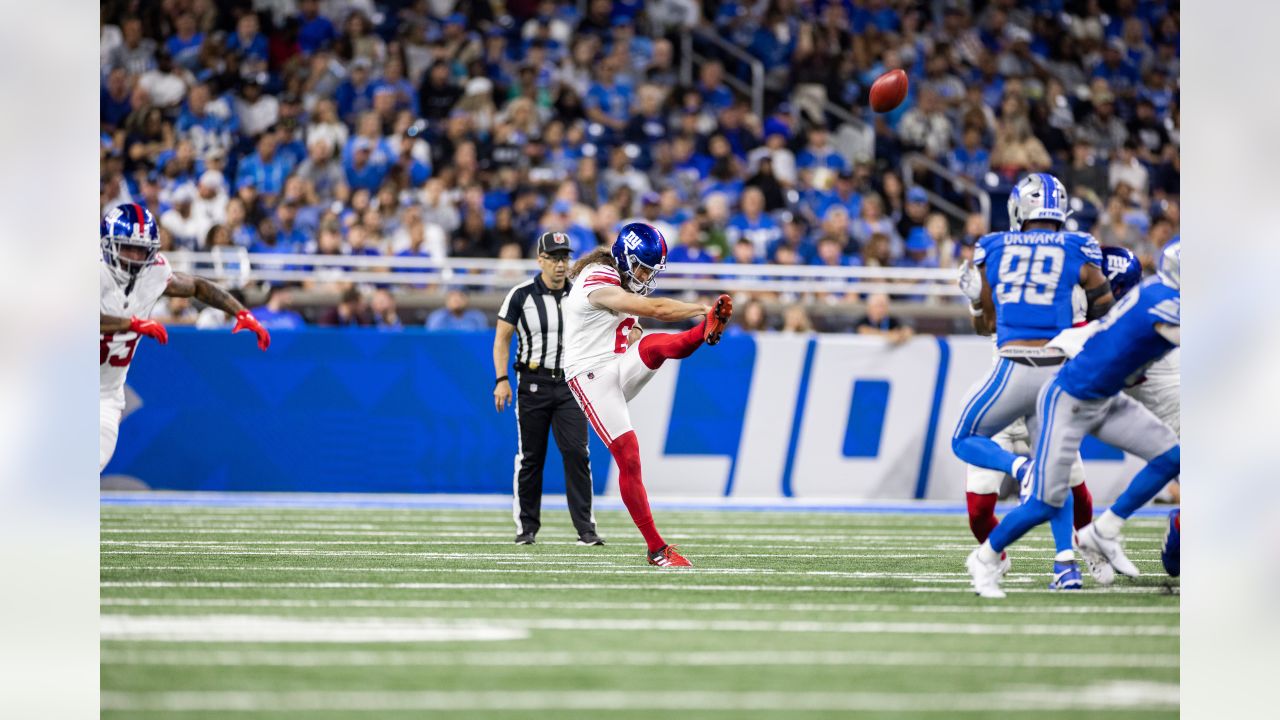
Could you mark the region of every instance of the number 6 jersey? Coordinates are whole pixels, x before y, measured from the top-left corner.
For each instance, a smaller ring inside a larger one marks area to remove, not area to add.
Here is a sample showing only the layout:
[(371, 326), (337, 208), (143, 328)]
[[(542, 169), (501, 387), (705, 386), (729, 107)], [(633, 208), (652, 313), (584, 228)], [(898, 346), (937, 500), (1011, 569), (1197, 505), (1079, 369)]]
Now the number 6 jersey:
[(627, 350), (627, 337), (636, 320), (635, 316), (618, 313), (591, 303), (588, 296), (592, 291), (611, 286), (621, 287), (619, 274), (614, 268), (603, 264), (592, 264), (585, 267), (575, 281), (564, 302), (565, 352), (565, 377), (571, 379), (577, 375), (601, 366)]
[[(146, 318), (163, 295), (172, 276), (172, 269), (163, 255), (157, 254), (155, 261), (139, 272), (129, 293), (125, 293), (127, 285), (120, 282), (104, 260), (100, 260), (100, 312), (104, 315), (126, 318), (133, 316)], [(127, 372), (140, 336), (131, 330), (117, 333), (101, 333), (100, 338), (100, 394), (111, 395), (122, 391)]]
[(1072, 291), (1079, 283), (1081, 269), (1085, 264), (1102, 265), (1101, 247), (1090, 234), (1075, 232), (1029, 231), (992, 233), (982, 237), (975, 248), (973, 264), (981, 267), (992, 290), (997, 322), (996, 342), (999, 347), (1011, 340), (1050, 339), (1073, 324)]

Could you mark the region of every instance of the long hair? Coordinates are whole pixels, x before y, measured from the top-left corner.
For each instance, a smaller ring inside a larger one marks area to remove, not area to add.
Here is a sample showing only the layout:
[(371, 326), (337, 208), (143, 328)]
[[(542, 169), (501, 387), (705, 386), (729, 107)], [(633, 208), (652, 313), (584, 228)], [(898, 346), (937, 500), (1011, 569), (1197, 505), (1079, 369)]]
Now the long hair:
[(579, 259), (574, 263), (568, 274), (568, 278), (571, 280), (577, 277), (586, 266), (593, 264), (603, 264), (620, 271), (617, 267), (610, 247), (606, 246), (602, 246), (596, 248)]

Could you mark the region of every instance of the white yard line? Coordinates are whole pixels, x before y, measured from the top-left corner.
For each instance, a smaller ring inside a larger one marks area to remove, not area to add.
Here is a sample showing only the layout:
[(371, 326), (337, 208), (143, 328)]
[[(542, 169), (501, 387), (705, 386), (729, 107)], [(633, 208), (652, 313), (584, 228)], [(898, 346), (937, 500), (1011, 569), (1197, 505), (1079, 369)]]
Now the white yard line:
[[(703, 585), (676, 583), (449, 583), (403, 582), (380, 583), (374, 582), (256, 582), (234, 581), (102, 581), (99, 588), (209, 588), (232, 589), (341, 589), (424, 590), (590, 590), (594, 591), (615, 590), (671, 590), (716, 592), (839, 593), (959, 593), (959, 588), (938, 588), (911, 586), (892, 588), (875, 585), (862, 586), (734, 585)], [(1162, 587), (1113, 586), (1105, 589), (1094, 588), (1089, 591), (1101, 594), (1143, 594), (1154, 595), (1166, 592)], [(1020, 594), (1061, 594), (1044, 588), (1034, 587), (1016, 590)], [(664, 576), (681, 571), (652, 570), (657, 578), (659, 572)]]
[[(927, 534), (914, 533), (882, 534), (852, 532), (842, 533), (769, 534), (765, 533), (731, 534), (685, 533), (667, 533), (673, 539), (720, 541), (771, 541), (812, 543), (816, 540), (829, 541), (866, 541), (873, 540), (897, 542), (906, 541), (941, 541), (958, 539), (964, 536), (958, 532)], [(123, 535), (174, 534), (209, 535), (322, 535), (320, 531), (269, 526), (258, 528), (229, 527), (207, 528), (192, 526), (166, 528), (153, 526), (144, 528), (102, 528), (101, 534)], [(358, 537), (474, 538), (493, 538), (495, 533), (484, 531), (446, 531), (408, 530), (402, 531), (357, 529), (331, 533), (336, 535)], [(1161, 542), (1157, 539), (1134, 538), (1128, 542)]]
[[(101, 565), (101, 571), (182, 572), (226, 572), (243, 573), (266, 572), (310, 572), (332, 574), (371, 573), (405, 573), (483, 575), (651, 575), (655, 572), (653, 568), (632, 563), (633, 567), (617, 566), (602, 567), (595, 564), (583, 568), (463, 567), (314, 566), (300, 565), (296, 566), (194, 565)], [(783, 570), (765, 568), (731, 568), (695, 567), (685, 572), (700, 575), (754, 575), (776, 577), (823, 577), (849, 579), (874, 579), (934, 582), (951, 580), (968, 584), (969, 572), (901, 572), (879, 571)], [(1032, 581), (1023, 575), (1006, 578), (1005, 583)], [(1033, 581), (1040, 582), (1042, 578), (1037, 575)]]
[(871, 666), (1019, 668), (1179, 668), (1179, 654), (1000, 653), (807, 650), (803, 651), (613, 652), (573, 651), (500, 652), (496, 651), (471, 652), (372, 650), (241, 650), (195, 649), (189, 650), (111, 649), (101, 652), (101, 663), (109, 665), (201, 666), (366, 667), (410, 666), (532, 667), (549, 666), (587, 667), (646, 666), (658, 667), (787, 666)]
[(565, 710), (636, 710), (771, 712), (921, 712), (1110, 710), (1166, 712), (1177, 709), (1179, 687), (1173, 683), (1111, 682), (1070, 688), (1046, 687), (975, 693), (807, 692), (740, 692), (664, 690), (660, 691), (403, 691), (385, 690), (353, 691), (187, 691), (144, 693), (102, 692), (103, 710), (138, 712), (298, 712), (347, 711), (360, 712), (504, 710), (520, 712)]
[(1133, 625), (1002, 624), (881, 621), (848, 621), (844, 622), (771, 620), (648, 618), (509, 618), (463, 619), (366, 617), (356, 618), (293, 617), (258, 615), (152, 615), (106, 614), (100, 618), (102, 640), (238, 642), (408, 642), (469, 639), (449, 636), (449, 632), (476, 632), (478, 639), (508, 639), (496, 630), (530, 631), (535, 630), (629, 632), (708, 632), (943, 635), (1089, 637), (1179, 637), (1179, 627), (1167, 625)]
[(863, 613), (955, 614), (1134, 615), (1179, 615), (1179, 607), (1054, 605), (906, 605), (839, 603), (760, 603), (620, 602), (604, 601), (582, 602), (538, 601), (423, 600), (335, 599), (220, 598), (101, 598), (100, 605), (114, 607), (318, 608), (417, 609), (590, 610), (615, 610), (638, 611), (673, 610), (692, 612), (838, 612)]
[(528, 630), (514, 625), (474, 621), (462, 622), (444, 622), (426, 618), (309, 618), (242, 615), (166, 616), (111, 615), (100, 616), (100, 636), (104, 640), (183, 642), (234, 642), (257, 643), (283, 642), (326, 643), (383, 643), (493, 641), (521, 640), (528, 637)]

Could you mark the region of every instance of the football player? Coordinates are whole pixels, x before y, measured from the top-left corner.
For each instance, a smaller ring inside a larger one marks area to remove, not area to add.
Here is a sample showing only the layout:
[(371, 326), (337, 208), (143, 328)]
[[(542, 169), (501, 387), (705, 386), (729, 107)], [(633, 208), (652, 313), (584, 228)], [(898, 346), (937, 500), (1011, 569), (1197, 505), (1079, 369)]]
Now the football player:
[[(564, 302), (565, 368), (570, 388), (597, 435), (608, 447), (619, 468), (619, 489), (624, 503), (647, 544), (649, 564), (664, 567), (691, 566), (690, 562), (663, 540), (654, 523), (642, 479), (639, 447), (627, 404), (643, 388), (666, 359), (687, 357), (703, 344), (716, 345), (732, 314), (731, 297), (721, 294), (712, 306), (683, 302), (675, 299), (647, 297), (666, 262), (667, 244), (659, 230), (644, 223), (624, 224), (611, 248), (598, 248), (577, 261), (569, 276), (577, 279)], [(700, 316), (705, 318), (701, 324), (682, 332), (643, 335), (636, 319), (643, 316), (670, 323)]]
[(114, 452), (125, 402), (124, 389), (125, 379), (139, 340), (145, 335), (165, 345), (168, 333), (160, 323), (147, 318), (161, 297), (191, 297), (236, 317), (236, 323), (232, 331), (250, 330), (257, 334), (259, 349), (266, 350), (270, 342), (269, 334), (247, 309), (223, 289), (202, 278), (174, 271), (159, 250), (160, 244), (156, 222), (151, 213), (139, 204), (121, 204), (110, 210), (100, 223), (101, 260), (100, 267), (100, 473)]
[[(1148, 408), (1163, 422), (1180, 435), (1180, 349), (1176, 348), (1152, 365), (1124, 391)], [(1113, 294), (1118, 302), (1132, 288), (1138, 285), (1142, 279), (1141, 263), (1132, 252), (1124, 248), (1104, 246), (1103, 250)], [(1165, 490), (1176, 503), (1178, 497), (1178, 484), (1176, 478)], [(1175, 236), (1171, 241), (1176, 243), (1179, 236)]]
[[(1007, 204), (1011, 231), (987, 234), (978, 241), (973, 262), (979, 271), (980, 286), (970, 307), (975, 331), (983, 335), (996, 334), (997, 358), (989, 374), (971, 388), (952, 438), (953, 453), (966, 463), (1012, 475), (1026, 489), (1030, 477), (1028, 459), (999, 446), (991, 437), (1020, 417), (1028, 419), (1031, 436), (1035, 436), (1036, 396), (1066, 359), (1061, 349), (1046, 346), (1058, 333), (1073, 326), (1073, 288), (1082, 286), (1086, 299), (1086, 321), (1101, 317), (1114, 304), (1108, 282), (1101, 269), (1102, 253), (1097, 241), (1087, 233), (1063, 231), (1069, 200), (1064, 185), (1053, 175), (1038, 173), (1026, 176), (1015, 185)], [(1050, 588), (1079, 589), (1083, 583), (1074, 557), (1072, 503), (1068, 500), (1051, 521), (1056, 551)], [(988, 534), (997, 528), (994, 515), (995, 494), (983, 496), (990, 507), (984, 509)]]
[(966, 562), (976, 593), (985, 598), (1004, 598), (1000, 586), (1000, 553), (1031, 529), (1057, 515), (1069, 499), (1067, 488), (1070, 466), (1085, 435), (1090, 434), (1148, 461), (1115, 503), (1093, 523), (1078, 531), (1079, 547), (1088, 560), (1091, 574), (1102, 584), (1111, 584), (1115, 572), (1134, 577), (1140, 572), (1125, 555), (1118, 535), (1126, 519), (1180, 472), (1180, 448), (1177, 435), (1143, 405), (1122, 392), (1128, 382), (1180, 344), (1180, 247), (1170, 242), (1161, 258), (1157, 275), (1140, 284), (1098, 322), (1063, 333), (1050, 343), (1072, 357), (1042, 390), (1037, 401), (1039, 425), (1029, 499), (1007, 515), (984, 544), (971, 553)]

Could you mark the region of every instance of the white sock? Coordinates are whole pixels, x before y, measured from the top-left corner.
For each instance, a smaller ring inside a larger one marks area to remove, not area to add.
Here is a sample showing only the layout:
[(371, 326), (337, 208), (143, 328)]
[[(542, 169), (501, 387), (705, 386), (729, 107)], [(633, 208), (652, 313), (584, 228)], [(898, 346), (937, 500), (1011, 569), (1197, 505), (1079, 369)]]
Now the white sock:
[(1117, 537), (1126, 521), (1108, 509), (1093, 522), (1100, 535), (1109, 539)]
[(979, 559), (985, 563), (990, 564), (994, 564), (998, 562), (1000, 558), (1000, 554), (993, 550), (989, 540), (986, 541), (980, 546), (978, 554)]
[(1074, 562), (1075, 558), (1073, 550), (1064, 550), (1055, 554), (1055, 562), (1063, 563)]

